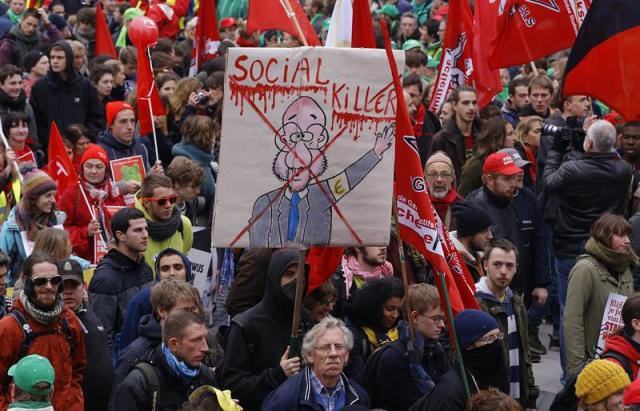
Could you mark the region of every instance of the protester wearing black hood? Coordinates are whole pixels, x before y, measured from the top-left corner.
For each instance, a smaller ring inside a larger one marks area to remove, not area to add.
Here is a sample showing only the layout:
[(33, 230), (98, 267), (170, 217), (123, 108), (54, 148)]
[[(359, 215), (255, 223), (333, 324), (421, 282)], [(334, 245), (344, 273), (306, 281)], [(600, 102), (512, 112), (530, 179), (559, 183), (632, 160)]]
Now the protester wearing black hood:
[(44, 147), (48, 146), (49, 129), (51, 122), (55, 121), (60, 130), (64, 130), (70, 125), (75, 123), (83, 125), (89, 129), (92, 136), (96, 135), (105, 128), (105, 116), (96, 90), (88, 79), (81, 76), (73, 67), (73, 55), (70, 45), (65, 41), (58, 41), (51, 48), (48, 55), (51, 69), (47, 76), (37, 81), (32, 88), (30, 101), (34, 111), (38, 128), (38, 140)]
[[(290, 250), (278, 250), (272, 255), (266, 280), (264, 297), (256, 306), (234, 317), (226, 335), (224, 360), (217, 370), (217, 378), (224, 389), (230, 389), (245, 411), (259, 410), (262, 403), (268, 394), (286, 381), (287, 377), (296, 374), (300, 369), (300, 360), (298, 356), (287, 360), (296, 288), (296, 273), (298, 266), (298, 252)], [(302, 324), (302, 332), (309, 328)]]
[[(509, 395), (509, 377), (507, 373), (506, 360), (503, 352), (502, 339), (504, 338), (495, 319), (491, 315), (479, 310), (466, 310), (459, 313), (455, 318), (455, 328), (458, 338), (469, 388), (472, 395), (478, 391), (493, 387)], [(464, 411), (467, 398), (458, 363), (454, 364), (450, 370), (444, 374), (432, 391), (423, 397), (412, 407), (410, 411)]]

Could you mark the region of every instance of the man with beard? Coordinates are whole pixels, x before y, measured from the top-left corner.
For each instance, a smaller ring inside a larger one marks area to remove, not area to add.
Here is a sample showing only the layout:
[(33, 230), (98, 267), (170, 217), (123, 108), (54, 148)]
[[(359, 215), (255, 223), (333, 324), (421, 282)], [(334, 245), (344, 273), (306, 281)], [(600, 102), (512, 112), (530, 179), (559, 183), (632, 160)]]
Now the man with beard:
[(302, 96), (289, 105), (282, 116), (282, 126), (275, 135), (274, 142), (278, 150), (273, 163), (273, 172), (276, 178), (285, 183), (285, 187), (280, 187), (259, 197), (254, 203), (249, 232), (251, 247), (280, 247), (286, 244), (325, 245), (330, 244), (332, 213), (332, 206), (354, 189), (382, 159), (382, 155), (391, 146), (395, 133), (394, 126), (388, 126), (380, 133), (376, 135), (374, 147), (339, 174), (323, 180), (318, 180), (327, 169), (327, 159), (322, 150), (330, 139), (326, 126), (326, 115), (316, 101), (309, 97)]
[(426, 162), (425, 171), (425, 176), (428, 183), (428, 190), (431, 201), (438, 215), (448, 231), (455, 230), (456, 222), (452, 212), (453, 205), (463, 200), (462, 196), (458, 193), (455, 187), (455, 170), (450, 158), (442, 151), (438, 151), (431, 155)]
[(82, 386), (82, 374), (87, 362), (82, 326), (72, 311), (64, 306), (62, 296), (62, 277), (59, 275), (55, 260), (47, 254), (34, 252), (25, 261), (23, 266), (24, 290), (19, 295), (12, 312), (0, 320), (0, 338), (2, 348), (0, 354), (0, 409), (6, 409), (11, 400), (9, 396), (9, 378), (7, 372), (10, 366), (28, 354), (38, 354), (48, 359), (54, 368), (56, 376), (52, 401), (55, 410), (84, 411), (84, 404)]
[(516, 248), (509, 240), (495, 240), (488, 248), (483, 259), (484, 270), (486, 274), (476, 285), (476, 299), (481, 309), (495, 318), (504, 337), (503, 341), (503, 348), (508, 359), (507, 368), (510, 379), (510, 396), (519, 401), (521, 405), (527, 409), (535, 409), (539, 390), (535, 383), (529, 355), (529, 342), (527, 336), (527, 314), (522, 297), (511, 290), (509, 286), (515, 275), (518, 265), (518, 253)]
[(622, 129), (621, 146), (619, 152), (624, 160), (631, 164), (635, 173), (640, 172), (640, 121), (633, 121), (625, 123)]
[(304, 337), (302, 349), (306, 364), (300, 373), (290, 378), (266, 398), (262, 411), (294, 411), (312, 409), (322, 409), (331, 410), (358, 405), (369, 406), (369, 400), (366, 391), (342, 372), (349, 358), (349, 352), (353, 346), (354, 341), (351, 332), (341, 320), (329, 316), (313, 327)]
[[(502, 343), (505, 336), (500, 330), (498, 323), (492, 316), (480, 310), (471, 309), (460, 312), (455, 318), (455, 328), (464, 364), (464, 368), (471, 395), (479, 391), (492, 387), (497, 388), (505, 394), (509, 394), (509, 378)], [(454, 363), (448, 372), (444, 374), (432, 391), (424, 396), (413, 406), (412, 410), (423, 411), (464, 411), (468, 397), (462, 380), (460, 366)]]
[(22, 85), (23, 83), (21, 70), (15, 66), (8, 64), (0, 69), (0, 115), (4, 116), (7, 112), (24, 112), (28, 119), (29, 136), (33, 138), (37, 138), (37, 127), (33, 110), (26, 98)]
[(111, 221), (111, 231), (114, 245), (98, 264), (88, 289), (91, 306), (102, 324), (107, 335), (110, 351), (115, 345), (115, 340), (122, 328), (128, 305), (138, 291), (149, 285), (153, 278), (151, 270), (142, 255), (147, 248), (148, 237), (147, 224), (144, 214), (139, 210), (132, 208), (125, 208), (116, 212)]
[(387, 259), (387, 247), (355, 247), (346, 249), (341, 264), (336, 273), (333, 274), (332, 280), (337, 293), (336, 301), (333, 312), (334, 316), (339, 317), (343, 317), (343, 310), (346, 303), (355, 293), (360, 288), (367, 282), (394, 275), (393, 274), (393, 267)]
[[(193, 234), (191, 222), (188, 218), (182, 215), (175, 205), (177, 201), (177, 196), (173, 189), (173, 184), (170, 178), (164, 175), (151, 174), (144, 179), (136, 203), (136, 208), (143, 212), (148, 225), (149, 238), (148, 245), (144, 253), (145, 261), (155, 261), (160, 252), (168, 248), (173, 248), (187, 255), (191, 249), (193, 242)], [(157, 275), (155, 264), (152, 268)]]
[[(290, 377), (298, 373), (301, 367), (300, 357), (296, 355), (290, 357), (290, 338), (292, 326), (292, 318), (296, 289), (296, 274), (298, 267), (298, 251), (286, 250), (277, 250), (272, 255), (267, 275), (264, 296), (257, 305), (233, 318), (226, 335), (224, 350), (225, 354), (222, 363), (217, 369), (217, 377), (223, 389), (230, 389), (245, 410), (252, 411), (259, 410), (267, 395), (278, 387)], [(301, 323), (301, 335), (308, 329)]]
[(493, 238), (491, 230), (492, 223), (491, 216), (483, 209), (470, 202), (459, 202), (453, 208), (453, 213), (457, 222), (457, 230), (450, 233), (450, 236), (455, 246), (462, 256), (464, 262), (475, 281), (478, 281), (484, 274), (484, 269), (481, 261), (484, 252)]

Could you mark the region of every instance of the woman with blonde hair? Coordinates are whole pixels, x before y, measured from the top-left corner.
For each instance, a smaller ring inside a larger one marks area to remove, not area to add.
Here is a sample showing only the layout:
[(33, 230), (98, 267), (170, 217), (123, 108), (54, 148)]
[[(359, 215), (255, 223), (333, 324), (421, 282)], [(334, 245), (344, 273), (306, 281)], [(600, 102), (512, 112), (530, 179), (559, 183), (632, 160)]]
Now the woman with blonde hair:
[(531, 180), (535, 185), (537, 173), (537, 158), (538, 150), (540, 146), (541, 130), (543, 119), (538, 116), (530, 116), (520, 120), (516, 129), (516, 135), (517, 139), (516, 148), (523, 153), (523, 158), (531, 163), (531, 165), (528, 169)]
[(87, 269), (90, 265), (90, 262), (82, 258), (72, 255), (72, 246), (68, 232), (62, 229), (50, 227), (40, 231), (36, 236), (33, 247), (33, 252), (44, 252), (48, 254), (58, 261), (65, 260), (71, 258), (78, 262), (83, 269)]

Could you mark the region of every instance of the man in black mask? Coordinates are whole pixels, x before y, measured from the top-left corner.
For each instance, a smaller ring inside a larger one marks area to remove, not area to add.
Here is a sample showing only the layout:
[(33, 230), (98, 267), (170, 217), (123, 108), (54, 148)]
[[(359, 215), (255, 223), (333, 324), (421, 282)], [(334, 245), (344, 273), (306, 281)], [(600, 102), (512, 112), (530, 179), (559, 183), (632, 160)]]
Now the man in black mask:
[[(478, 391), (493, 387), (509, 395), (509, 378), (502, 346), (503, 334), (500, 330), (497, 322), (491, 315), (479, 310), (466, 310), (459, 313), (455, 318), (455, 327), (461, 349), (467, 381), (472, 395)], [(455, 411), (464, 411), (467, 400), (467, 396), (462, 379), (459, 364), (454, 364), (450, 370), (444, 374), (433, 390), (420, 400), (412, 409), (423, 411), (438, 411), (442, 410)]]
[[(266, 278), (265, 291), (262, 300), (254, 307), (234, 317), (226, 334), (224, 359), (217, 371), (218, 380), (224, 389), (230, 389), (235, 397), (239, 399), (241, 406), (248, 411), (258, 410), (268, 393), (276, 389), (291, 376), (299, 372), (301, 365), (299, 356), (289, 357), (289, 346), (296, 287), (296, 274), (298, 267), (298, 252), (291, 250), (278, 250), (272, 255)], [(306, 326), (301, 326), (301, 332), (304, 333)]]

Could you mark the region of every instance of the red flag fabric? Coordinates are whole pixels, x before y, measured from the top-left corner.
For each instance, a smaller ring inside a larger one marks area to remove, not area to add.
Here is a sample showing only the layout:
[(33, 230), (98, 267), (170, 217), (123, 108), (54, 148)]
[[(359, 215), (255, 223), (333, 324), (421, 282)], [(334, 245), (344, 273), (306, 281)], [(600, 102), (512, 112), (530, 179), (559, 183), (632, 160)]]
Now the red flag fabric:
[(57, 189), (56, 198), (59, 199), (69, 185), (77, 185), (79, 182), (75, 168), (67, 153), (67, 149), (64, 144), (58, 128), (55, 122), (51, 122), (48, 151), (48, 156), (49, 162), (47, 166), (47, 172), (56, 183)]
[(561, 50), (570, 48), (575, 41), (577, 33), (591, 3), (591, 0), (529, 0), (525, 2), (516, 0), (502, 0), (494, 3), (494, 7), (498, 20), (496, 36), (489, 51), (489, 67), (494, 68), (508, 67), (527, 63)]
[(341, 261), (345, 249), (336, 247), (312, 247), (308, 252), (306, 260), (310, 267), (308, 282), (307, 294), (320, 286), (334, 274)]
[(434, 87), (435, 87), (430, 104), (429, 110), (435, 113), (439, 112), (447, 97), (452, 90), (465, 83), (471, 84), (473, 71), (472, 54), (472, 41), (473, 25), (471, 13), (467, 0), (450, 0), (449, 5), (449, 14), (443, 44), (443, 49), (437, 78)]
[(111, 34), (108, 28), (106, 19), (103, 12), (102, 7), (98, 4), (96, 7), (96, 12), (95, 53), (96, 56), (103, 54), (111, 55), (115, 60), (118, 58)]
[(474, 32), (472, 52), (473, 60), (473, 69), (474, 85), (476, 89), (478, 98), (478, 104), (481, 108), (489, 104), (496, 95), (502, 91), (502, 85), (498, 69), (491, 69), (488, 64), (487, 56), (491, 48), (492, 39), (496, 38), (499, 2), (488, 0), (476, 0), (474, 10), (473, 22)]
[(138, 58), (137, 67), (137, 114), (140, 125), (140, 135), (145, 135), (153, 132), (152, 123), (153, 120), (152, 115), (158, 116), (166, 114), (164, 106), (161, 101), (154, 79), (150, 61), (146, 49), (139, 48), (137, 54)]
[(376, 46), (371, 14), (368, 0), (353, 0), (352, 34), (351, 47), (354, 48), (376, 48)]
[(197, 23), (195, 31), (194, 44), (192, 51), (192, 60), (189, 75), (194, 76), (198, 73), (206, 61), (217, 56), (218, 47), (220, 43), (220, 39), (216, 14), (216, 7), (215, 0), (200, 0)]
[[(452, 310), (456, 313), (468, 308), (478, 308), (477, 303), (473, 296), (474, 291), (472, 283), (467, 283), (465, 276), (455, 279), (461, 273), (450, 269), (449, 262), (456, 268), (461, 266), (458, 255), (452, 251), (452, 243), (446, 241), (446, 236), (428, 195), (419, 156), (416, 139), (413, 135), (408, 109), (404, 103), (402, 89), (395, 60), (392, 52), (386, 24), (381, 21), (385, 45), (393, 79), (397, 98), (395, 160), (395, 195), (400, 238), (412, 246), (424, 255), (435, 270), (444, 274)], [(442, 298), (443, 289), (438, 276), (434, 276)]]
[(247, 24), (247, 31), (251, 33), (257, 30), (261, 30), (278, 29), (293, 35), (299, 37), (298, 32), (294, 23), (293, 19), (288, 16), (287, 5), (292, 9), (309, 46), (320, 46), (321, 44), (316, 33), (299, 3), (298, 0), (249, 0)]
[(640, 69), (640, 56), (633, 51), (640, 42), (640, 3), (636, 0), (595, 0), (586, 17), (570, 54), (564, 74), (562, 94), (566, 96), (582, 94), (591, 96), (603, 102), (620, 114), (628, 121), (638, 121), (640, 117), (640, 101), (637, 97), (640, 92), (640, 82), (637, 75)]

